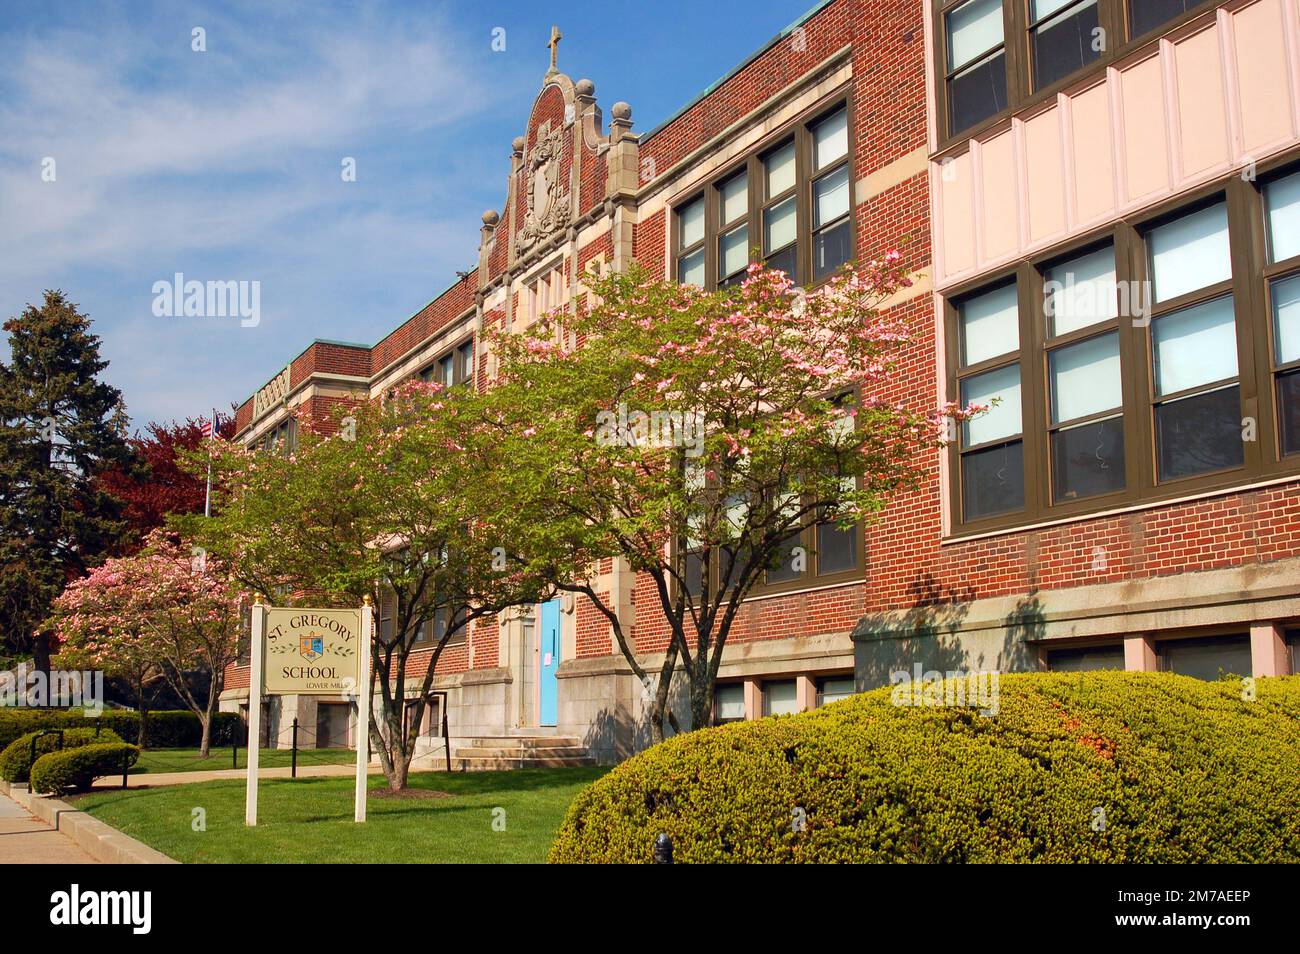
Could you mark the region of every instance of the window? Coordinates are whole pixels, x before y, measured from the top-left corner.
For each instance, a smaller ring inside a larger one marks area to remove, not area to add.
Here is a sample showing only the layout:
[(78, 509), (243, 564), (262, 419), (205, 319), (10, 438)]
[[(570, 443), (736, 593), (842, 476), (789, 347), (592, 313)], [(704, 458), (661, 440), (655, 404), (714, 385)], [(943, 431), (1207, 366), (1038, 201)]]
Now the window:
[(771, 681), (764, 682), (762, 686), (762, 716), (784, 715), (799, 712), (797, 696), (797, 684), (795, 679)]
[(427, 382), (436, 382), (448, 387), (468, 382), (472, 384), (474, 371), (474, 344), (472, 338), (445, 353), (432, 364), (420, 373), (421, 380)]
[(853, 258), (850, 144), (850, 118), (846, 104), (819, 107), (736, 166), (731, 167), (702, 191), (675, 206), (673, 248), (676, 280), (706, 288), (721, 288), (741, 282), (756, 253), (770, 268), (779, 269), (799, 283), (820, 282)]
[(1207, 186), (1191, 200), (1154, 209), (1144, 221), (1118, 223), (1108, 235), (1023, 263), (982, 283), (951, 290), (946, 308), (949, 395), (964, 404), (988, 405), (990, 410), (962, 424), (950, 445), (950, 491), (958, 532), (974, 532), (1217, 489), (1300, 470), (1300, 173), (1293, 159), (1249, 183), (1235, 176)]
[(693, 284), (703, 288), (705, 284), (705, 198), (701, 196), (682, 207), (677, 211), (679, 251), (677, 261), (677, 281), (683, 284)]
[(1236, 335), (1226, 204), (1221, 202), (1180, 217), (1147, 233), (1154, 310), (1152, 323), (1153, 401), (1156, 436), (1157, 475), (1163, 481), (1242, 465), (1243, 457)]
[(1271, 334), (1270, 363), (1281, 451), (1283, 457), (1300, 453), (1300, 171), (1268, 182), (1264, 191), (1268, 253), (1267, 275)]
[(817, 699), (816, 704), (819, 708), (823, 706), (849, 697), (855, 693), (855, 681), (852, 675), (821, 676), (817, 681)]
[(1098, 58), (1104, 43), (1099, 24), (1098, 0), (1030, 0), (1030, 48), (1033, 66), (1033, 85), (1035, 89), (1045, 88)]
[(1250, 640), (1246, 634), (1217, 637), (1204, 637), (1166, 641), (1157, 644), (1161, 670), (1212, 681), (1228, 676), (1249, 676), (1252, 672)]
[(936, 88), (936, 113), (940, 118), (942, 147), (983, 125), (1052, 95), (1057, 88), (1125, 55), (1153, 39), (1157, 30), (1170, 28), (1213, 7), (1209, 0), (1013, 0), (934, 0), (934, 62), (943, 66)]
[(958, 386), (962, 404), (988, 406), (987, 412), (961, 424), (960, 455), (962, 513), (967, 521), (1023, 509), (1024, 501), (1023, 436), (1019, 331), (1018, 289), (1014, 283), (971, 297), (958, 305), (961, 359)]
[(1132, 0), (1129, 4), (1130, 30), (1131, 36), (1138, 37), (1150, 32), (1160, 26), (1189, 11), (1200, 4), (1200, 0)]
[(1008, 104), (1003, 10), (1001, 0), (968, 0), (945, 15), (947, 73), (945, 82), (948, 90), (949, 127), (954, 133), (969, 128), (1005, 109)]
[(1074, 672), (1104, 670), (1125, 670), (1124, 650), (1122, 644), (1116, 643), (1089, 647), (1048, 650), (1048, 670), (1053, 671)]
[(267, 432), (259, 443), (261, 448), (264, 452), (287, 456), (296, 453), (298, 446), (298, 433), (296, 417), (290, 416)]
[(715, 686), (714, 695), (714, 719), (716, 725), (730, 722), (743, 721), (746, 717), (744, 690), (744, 683), (720, 683)]

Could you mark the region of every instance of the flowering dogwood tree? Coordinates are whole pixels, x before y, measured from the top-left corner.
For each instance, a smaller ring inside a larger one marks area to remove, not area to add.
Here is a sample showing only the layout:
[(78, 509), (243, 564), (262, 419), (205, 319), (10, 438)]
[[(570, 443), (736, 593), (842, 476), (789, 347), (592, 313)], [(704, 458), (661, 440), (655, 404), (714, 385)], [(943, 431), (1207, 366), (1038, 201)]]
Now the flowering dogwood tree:
[(544, 591), (538, 577), (507, 563), (499, 540), (472, 509), (474, 499), (464, 492), (463, 436), (473, 425), (462, 416), (469, 390), (413, 381), (376, 400), (342, 411), (336, 430), (300, 421), (301, 446), (292, 455), (273, 455), (222, 444), (214, 456), (215, 501), (212, 518), (188, 517), (182, 523), (203, 545), (226, 560), (243, 583), (285, 604), (357, 606), (366, 595), (385, 610), (371, 647), (376, 717), (371, 723), (371, 741), (393, 791), (404, 789), (439, 658), (448, 644), (477, 620), (490, 618), (511, 606), (536, 601)]
[[(55, 603), (52, 621), (58, 638), (74, 655), (132, 679), (139, 700), (143, 700), (145, 686), (159, 673), (199, 719), (201, 727), (200, 757), (208, 757), (212, 720), (223, 685), (225, 669), (237, 656), (241, 590), (223, 565), (166, 530), (155, 530), (145, 538), (145, 547), (138, 555), (110, 560), (68, 586)], [(197, 672), (207, 681), (207, 693), (195, 695), (190, 679)], [(142, 739), (147, 714), (142, 708)]]
[[(743, 600), (765, 578), (808, 565), (817, 524), (849, 528), (874, 517), (896, 491), (911, 486), (943, 440), (947, 420), (963, 418), (971, 409), (910, 406), (887, 397), (897, 376), (907, 329), (877, 311), (881, 302), (909, 283), (896, 251), (881, 260), (838, 275), (810, 293), (796, 287), (784, 274), (753, 266), (741, 286), (713, 293), (653, 278), (640, 268), (588, 282), (597, 304), (574, 315), (548, 315), (525, 335), (495, 334), (490, 344), (499, 368), (496, 385), (480, 399), (482, 424), (465, 436), (481, 475), (466, 482), (478, 499), (480, 514), (509, 544), (511, 558), (560, 589), (581, 593), (605, 616), (627, 661), (652, 696), (651, 727), (656, 739), (672, 721), (669, 692), (674, 671), (685, 672), (692, 727), (710, 723), (714, 680)], [(637, 605), (637, 617), (656, 612), (668, 625), (667, 650), (657, 673), (646, 673), (626, 625), (589, 571), (602, 558), (620, 558), (652, 580), (654, 607)]]

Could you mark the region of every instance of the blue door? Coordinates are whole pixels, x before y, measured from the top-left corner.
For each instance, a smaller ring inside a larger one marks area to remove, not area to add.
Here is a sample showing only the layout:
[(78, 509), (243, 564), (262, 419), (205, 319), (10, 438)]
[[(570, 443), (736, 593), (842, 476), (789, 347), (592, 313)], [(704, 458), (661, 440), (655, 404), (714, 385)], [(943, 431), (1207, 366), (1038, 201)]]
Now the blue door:
[(557, 598), (541, 605), (539, 637), (539, 696), (538, 721), (540, 726), (556, 726), (558, 719), (558, 689), (557, 672), (560, 661), (560, 606)]

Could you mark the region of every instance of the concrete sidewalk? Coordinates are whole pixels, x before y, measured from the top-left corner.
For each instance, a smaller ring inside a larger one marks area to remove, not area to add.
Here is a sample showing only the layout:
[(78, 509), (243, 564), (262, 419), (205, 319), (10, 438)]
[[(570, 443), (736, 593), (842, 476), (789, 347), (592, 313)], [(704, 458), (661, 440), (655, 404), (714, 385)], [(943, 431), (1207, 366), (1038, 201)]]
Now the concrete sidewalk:
[(95, 864), (99, 863), (67, 836), (31, 814), (6, 795), (0, 792), (0, 864)]
[[(135, 789), (191, 784), (216, 780), (246, 779), (246, 768), (165, 773), (145, 773), (128, 775), (128, 788)], [(324, 777), (352, 777), (355, 773), (355, 765), (332, 765), (298, 766), (297, 778)], [(291, 778), (291, 767), (259, 768), (258, 779)], [(121, 789), (121, 776), (100, 778), (93, 785), (93, 789)], [(368, 767), (368, 775), (382, 774), (382, 767), (374, 763)]]

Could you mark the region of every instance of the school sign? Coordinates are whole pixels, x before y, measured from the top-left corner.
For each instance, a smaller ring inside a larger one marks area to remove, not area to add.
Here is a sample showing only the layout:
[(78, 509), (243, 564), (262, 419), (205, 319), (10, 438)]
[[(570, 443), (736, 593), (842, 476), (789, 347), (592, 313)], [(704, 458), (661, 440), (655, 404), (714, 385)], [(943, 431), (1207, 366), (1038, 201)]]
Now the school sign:
[(267, 608), (264, 690), (266, 694), (306, 694), (355, 695), (359, 677), (359, 652), (362, 609)]

